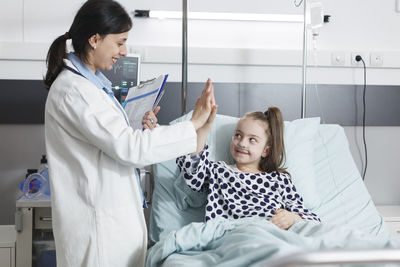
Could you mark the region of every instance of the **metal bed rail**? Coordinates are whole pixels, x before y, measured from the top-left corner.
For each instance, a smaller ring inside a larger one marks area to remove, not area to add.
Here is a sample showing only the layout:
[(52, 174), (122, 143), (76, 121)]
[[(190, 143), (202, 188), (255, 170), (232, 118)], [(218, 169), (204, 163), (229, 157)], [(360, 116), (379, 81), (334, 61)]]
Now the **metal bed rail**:
[(151, 171), (145, 168), (137, 168), (137, 171), (139, 175), (140, 185), (142, 189), (145, 199), (147, 204), (150, 205), (152, 204), (152, 195), (154, 187), (154, 183), (153, 178)]
[(345, 264), (381, 264), (385, 263), (390, 264), (396, 263), (396, 265), (400, 266), (400, 249), (377, 249), (375, 250), (328, 250), (322, 251), (300, 252), (285, 256), (283, 256), (275, 260), (268, 260), (261, 263), (262, 266), (275, 267), (289, 267), (309, 265)]

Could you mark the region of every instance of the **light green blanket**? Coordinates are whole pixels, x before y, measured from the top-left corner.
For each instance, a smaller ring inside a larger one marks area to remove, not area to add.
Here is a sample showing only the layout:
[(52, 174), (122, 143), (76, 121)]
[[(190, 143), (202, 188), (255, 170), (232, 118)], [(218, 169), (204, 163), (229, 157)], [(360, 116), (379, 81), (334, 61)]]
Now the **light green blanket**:
[(237, 220), (214, 219), (204, 223), (192, 223), (178, 230), (172, 232), (148, 250), (146, 267), (161, 266), (239, 266), (256, 266), (265, 259), (275, 259), (294, 252), (316, 250), (336, 249), (340, 248), (349, 249), (368, 249), (391, 248), (400, 248), (400, 240), (384, 235), (376, 236), (352, 229), (336, 225), (302, 220), (298, 221), (287, 231), (280, 229), (265, 219), (246, 218)]

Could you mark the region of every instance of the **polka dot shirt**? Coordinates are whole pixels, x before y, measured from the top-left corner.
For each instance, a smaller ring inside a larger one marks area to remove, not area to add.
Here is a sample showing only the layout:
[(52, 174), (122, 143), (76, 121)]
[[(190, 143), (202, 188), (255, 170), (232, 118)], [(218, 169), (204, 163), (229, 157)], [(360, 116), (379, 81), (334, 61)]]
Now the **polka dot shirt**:
[(209, 153), (207, 145), (204, 150), (194, 157), (188, 155), (177, 158), (177, 162), (178, 166), (183, 173), (186, 184), (193, 190), (198, 191), (207, 191), (206, 217), (206, 221), (217, 217), (230, 218), (236, 219), (246, 217), (264, 217), (268, 219), (274, 215), (274, 210), (283, 209), (299, 214), (303, 219), (320, 221), (316, 214), (312, 213), (302, 205), (303, 199), (297, 192), (288, 174), (279, 172), (245, 173), (241, 172), (234, 166), (229, 166), (224, 161), (214, 162), (208, 159)]

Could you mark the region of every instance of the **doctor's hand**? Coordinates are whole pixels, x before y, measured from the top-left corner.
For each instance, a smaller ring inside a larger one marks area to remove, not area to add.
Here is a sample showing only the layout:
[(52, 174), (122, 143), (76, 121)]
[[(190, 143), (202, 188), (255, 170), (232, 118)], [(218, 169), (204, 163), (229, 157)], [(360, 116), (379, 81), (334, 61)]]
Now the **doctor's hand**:
[(214, 95), (214, 88), (212, 83), (210, 79), (208, 79), (204, 89), (203, 90), (201, 95), (197, 100), (193, 112), (191, 120), (196, 130), (196, 131), (200, 128), (204, 126), (210, 118), (213, 109), (216, 109), (216, 107)]
[(146, 112), (143, 118), (142, 123), (144, 129), (150, 129), (150, 130), (154, 129), (157, 125), (158, 120), (156, 116), (160, 109), (160, 106), (157, 106), (154, 110), (154, 111), (151, 110)]
[(280, 228), (284, 230), (286, 230), (290, 228), (294, 223), (295, 221), (303, 219), (296, 213), (290, 212), (284, 209), (277, 209), (279, 210), (275, 210), (274, 214), (276, 214), (270, 219), (270, 223), (271, 222)]

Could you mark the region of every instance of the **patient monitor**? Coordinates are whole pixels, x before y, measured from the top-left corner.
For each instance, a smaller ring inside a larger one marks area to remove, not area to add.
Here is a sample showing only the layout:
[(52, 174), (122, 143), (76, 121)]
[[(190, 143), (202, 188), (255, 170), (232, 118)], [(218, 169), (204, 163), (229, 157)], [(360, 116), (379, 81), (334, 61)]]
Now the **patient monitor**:
[(129, 88), (139, 85), (139, 83), (140, 56), (131, 54), (125, 57), (120, 57), (117, 61), (113, 66), (111, 70), (106, 70), (101, 72), (112, 82), (112, 89), (116, 98), (122, 103), (123, 103), (127, 95)]

